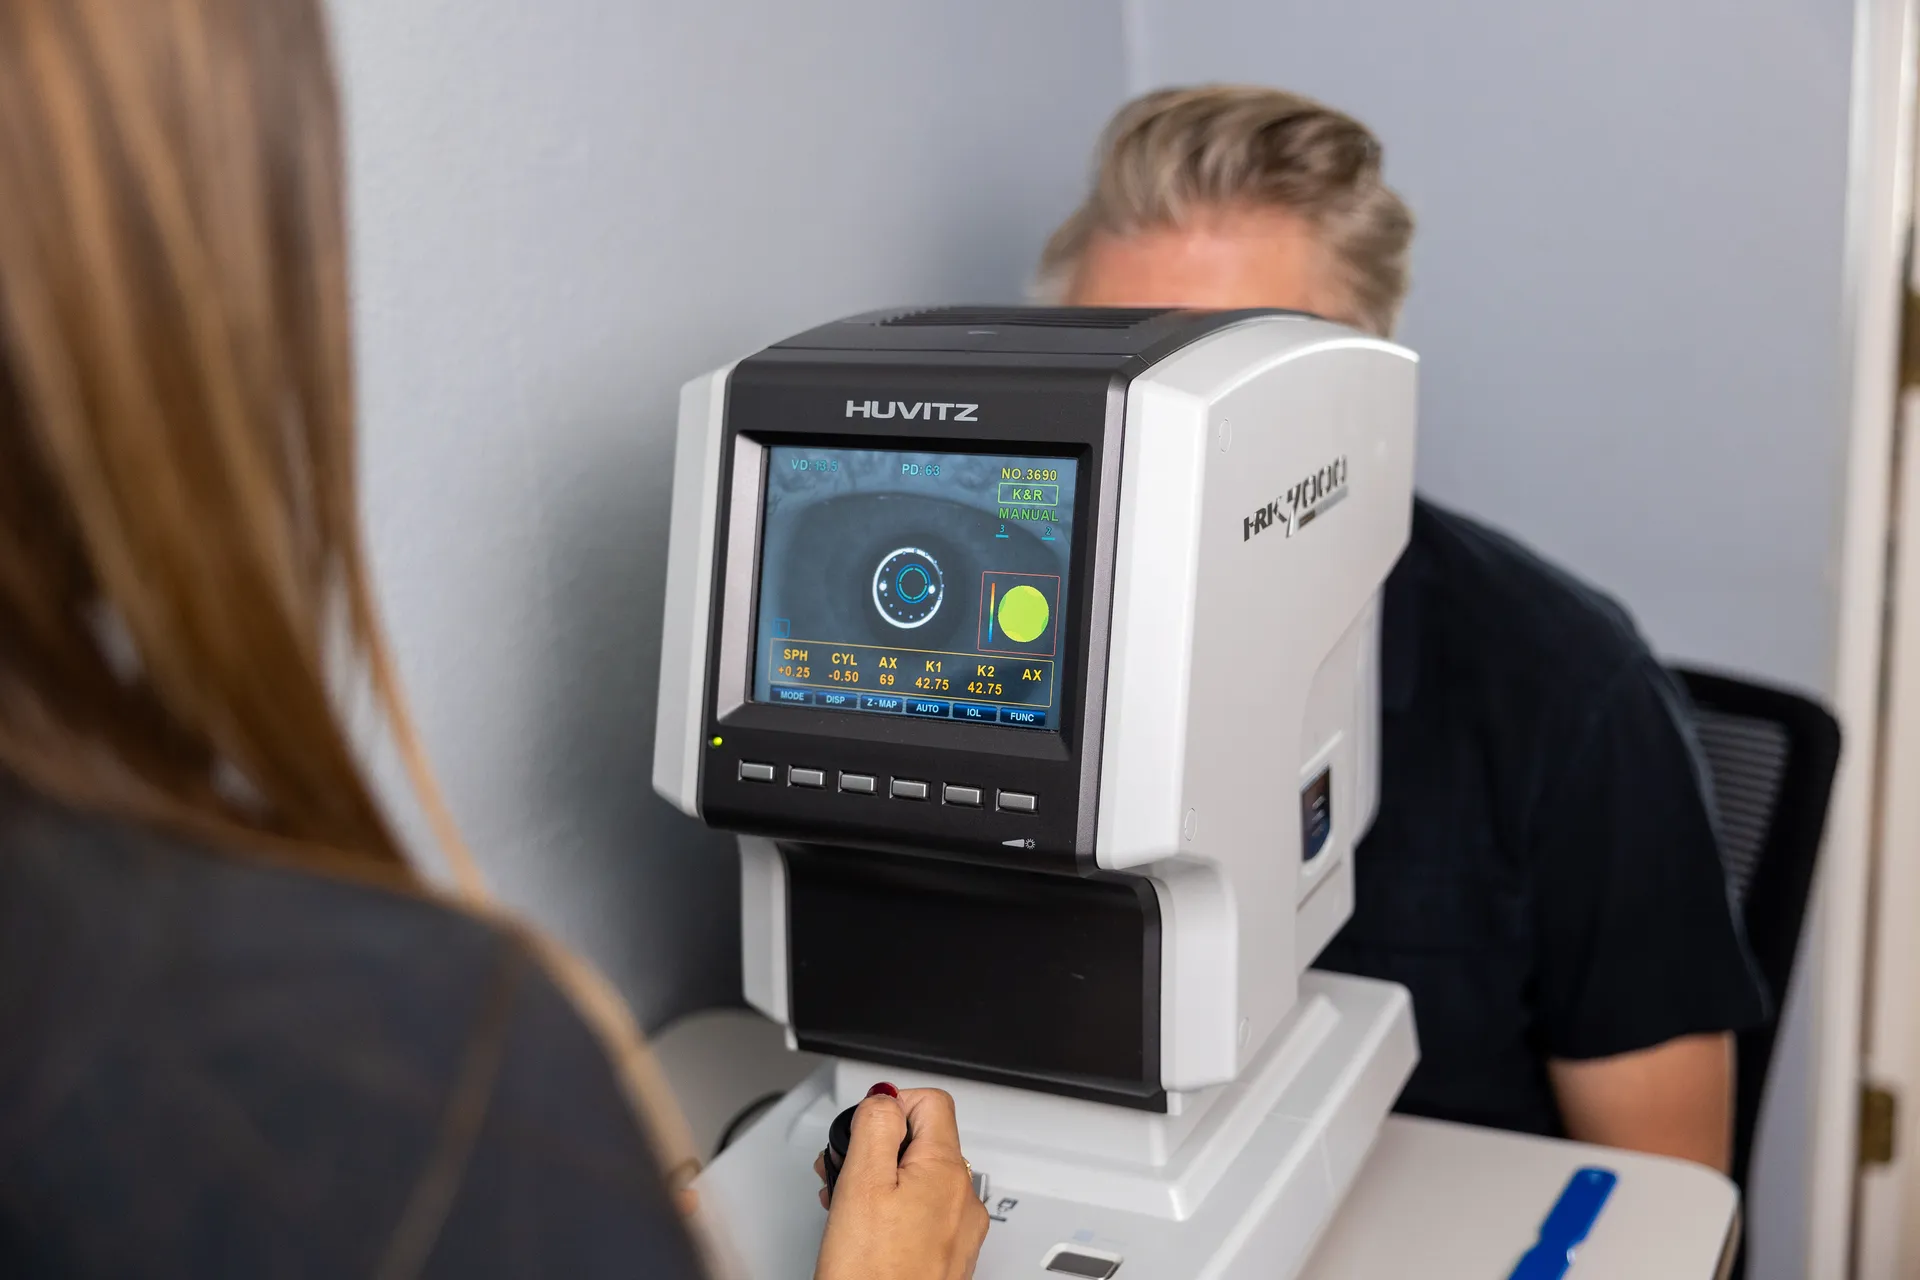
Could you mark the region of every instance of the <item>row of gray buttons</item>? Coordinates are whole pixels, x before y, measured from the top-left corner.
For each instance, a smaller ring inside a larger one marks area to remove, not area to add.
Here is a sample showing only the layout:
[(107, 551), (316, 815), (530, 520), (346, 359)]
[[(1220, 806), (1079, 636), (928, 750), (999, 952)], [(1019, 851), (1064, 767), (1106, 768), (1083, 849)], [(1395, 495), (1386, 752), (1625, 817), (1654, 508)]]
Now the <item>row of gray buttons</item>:
[[(959, 807), (980, 808), (983, 804), (983, 793), (980, 788), (948, 783), (941, 786), (942, 803)], [(919, 780), (896, 778), (890, 780), (889, 793), (893, 798), (925, 802), (931, 795), (930, 783)], [(997, 806), (1001, 811), (1028, 814), (1036, 813), (1037, 801), (1033, 794), (1001, 790), (997, 794)], [(816, 768), (792, 766), (788, 770), (788, 786), (810, 789), (823, 789), (826, 785), (826, 771)], [(839, 790), (849, 794), (872, 795), (877, 793), (877, 778), (872, 775), (843, 772), (838, 776)], [(743, 761), (739, 763), (738, 778), (743, 781), (773, 783), (778, 775), (772, 764)]]

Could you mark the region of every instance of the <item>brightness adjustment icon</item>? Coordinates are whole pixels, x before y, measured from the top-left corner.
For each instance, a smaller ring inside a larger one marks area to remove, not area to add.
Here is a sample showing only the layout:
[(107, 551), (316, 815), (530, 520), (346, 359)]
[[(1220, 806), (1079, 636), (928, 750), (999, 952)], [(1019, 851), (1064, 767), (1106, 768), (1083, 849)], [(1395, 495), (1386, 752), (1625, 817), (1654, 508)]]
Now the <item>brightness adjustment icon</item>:
[(890, 625), (904, 629), (918, 628), (933, 618), (944, 599), (945, 583), (938, 562), (927, 551), (912, 547), (903, 547), (889, 553), (876, 568), (872, 584), (872, 597), (876, 609)]

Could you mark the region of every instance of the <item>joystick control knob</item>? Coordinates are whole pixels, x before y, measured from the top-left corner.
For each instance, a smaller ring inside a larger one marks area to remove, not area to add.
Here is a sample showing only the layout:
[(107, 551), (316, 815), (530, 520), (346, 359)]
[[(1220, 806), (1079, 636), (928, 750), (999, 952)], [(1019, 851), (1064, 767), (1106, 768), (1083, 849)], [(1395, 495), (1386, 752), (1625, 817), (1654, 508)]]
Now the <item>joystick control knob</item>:
[[(829, 1199), (832, 1195), (851, 1143), (852, 1126), (857, 1106), (848, 1108), (837, 1115), (829, 1126), (823, 1162)], [(911, 1141), (911, 1133), (902, 1141), (896, 1160), (903, 1157)]]

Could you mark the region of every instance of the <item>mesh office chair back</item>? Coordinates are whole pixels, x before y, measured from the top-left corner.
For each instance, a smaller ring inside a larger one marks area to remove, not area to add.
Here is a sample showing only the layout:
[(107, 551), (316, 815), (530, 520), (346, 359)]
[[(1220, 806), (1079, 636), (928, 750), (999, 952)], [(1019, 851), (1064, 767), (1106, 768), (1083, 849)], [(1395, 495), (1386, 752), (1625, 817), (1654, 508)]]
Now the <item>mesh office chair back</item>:
[(1709, 772), (1730, 889), (1774, 1009), (1770, 1022), (1739, 1035), (1733, 1177), (1745, 1193), (1765, 1084), (1801, 938), (1841, 744), (1840, 726), (1823, 706), (1788, 691), (1704, 671), (1677, 669), (1675, 673), (1693, 703), (1694, 726)]

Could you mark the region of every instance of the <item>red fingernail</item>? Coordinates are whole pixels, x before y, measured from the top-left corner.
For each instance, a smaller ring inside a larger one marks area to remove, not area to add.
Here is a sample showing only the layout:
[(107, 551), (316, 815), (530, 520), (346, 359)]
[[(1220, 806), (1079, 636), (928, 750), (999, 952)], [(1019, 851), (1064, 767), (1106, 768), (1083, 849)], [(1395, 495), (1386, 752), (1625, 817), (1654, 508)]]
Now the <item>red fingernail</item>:
[(890, 1083), (880, 1082), (872, 1086), (866, 1096), (870, 1098), (876, 1096), (884, 1095), (896, 1099), (900, 1096), (898, 1089)]

